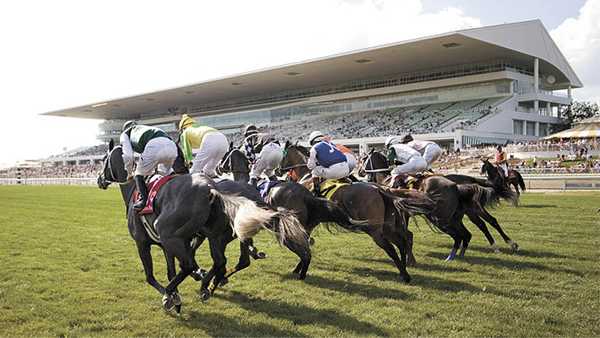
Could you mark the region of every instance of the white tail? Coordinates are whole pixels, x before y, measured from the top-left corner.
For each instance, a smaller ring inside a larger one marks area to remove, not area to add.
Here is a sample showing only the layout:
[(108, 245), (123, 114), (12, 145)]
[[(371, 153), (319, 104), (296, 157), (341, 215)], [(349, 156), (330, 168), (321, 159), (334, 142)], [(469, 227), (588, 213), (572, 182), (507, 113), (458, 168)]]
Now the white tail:
[(281, 245), (287, 240), (302, 244), (307, 241), (307, 235), (296, 216), (290, 211), (283, 209), (277, 211), (265, 209), (257, 206), (255, 202), (242, 196), (223, 194), (211, 188), (211, 194), (222, 202), (223, 206), (223, 212), (227, 215), (230, 220), (230, 224), (234, 232), (241, 241), (251, 238), (257, 234), (262, 228), (272, 231), (264, 225), (276, 216), (279, 220), (279, 227), (275, 233)]

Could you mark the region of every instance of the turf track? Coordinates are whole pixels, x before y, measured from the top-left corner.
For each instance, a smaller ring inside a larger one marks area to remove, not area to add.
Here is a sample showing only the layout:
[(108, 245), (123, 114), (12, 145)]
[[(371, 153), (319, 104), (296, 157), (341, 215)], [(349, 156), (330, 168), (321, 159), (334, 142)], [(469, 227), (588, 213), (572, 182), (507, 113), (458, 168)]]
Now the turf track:
[[(102, 191), (94, 188), (50, 186), (40, 187), (0, 186), (0, 336), (126, 335), (307, 336), (355, 335), (502, 336), (600, 336), (600, 215), (595, 212), (600, 206), (600, 193), (569, 193), (525, 194), (520, 208), (502, 207), (494, 211), (504, 228), (522, 247), (519, 253), (511, 255), (503, 245), (503, 254), (494, 254), (488, 247), (482, 234), (469, 222), (474, 237), (467, 259), (448, 264), (442, 260), (450, 250), (449, 237), (432, 233), (423, 222), (415, 230), (415, 253), (420, 266), (408, 269), (414, 279), (409, 286), (400, 282), (395, 269), (385, 255), (366, 235), (317, 233), (312, 265), (306, 282), (294, 280), (290, 272), (297, 262), (295, 256), (279, 247), (268, 234), (260, 234), (256, 242), (269, 256), (238, 275), (208, 303), (200, 303), (196, 298), (197, 283), (186, 280), (181, 288), (184, 304), (182, 317), (175, 317), (162, 311), (158, 294), (146, 284), (135, 246), (126, 229), (123, 206), (117, 189)], [(164, 260), (161, 251), (154, 249), (156, 275), (162, 282), (165, 278)], [(199, 264), (206, 267), (210, 262), (205, 248), (198, 253)], [(228, 251), (230, 263), (237, 259), (238, 247), (236, 242)]]

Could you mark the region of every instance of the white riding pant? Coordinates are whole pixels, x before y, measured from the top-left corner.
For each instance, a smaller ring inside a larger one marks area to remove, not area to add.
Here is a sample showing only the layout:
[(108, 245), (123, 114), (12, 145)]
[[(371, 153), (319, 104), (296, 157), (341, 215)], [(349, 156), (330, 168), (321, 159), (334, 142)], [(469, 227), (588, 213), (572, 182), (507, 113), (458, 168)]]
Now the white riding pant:
[(279, 167), (283, 158), (283, 150), (281, 146), (275, 143), (267, 143), (263, 148), (257, 157), (255, 162), (252, 166), (250, 173), (250, 178), (258, 179), (263, 173), (269, 177), (274, 175), (274, 170)]
[(400, 165), (396, 166), (391, 172), (392, 176), (397, 176), (401, 174), (408, 174), (412, 175), (426, 170), (428, 165), (426, 161), (423, 157), (418, 156), (414, 156), (409, 159), (407, 163)]
[(357, 160), (355, 156), (351, 153), (345, 153), (346, 158), (350, 173), (356, 168), (357, 164)]
[(443, 151), (439, 145), (438, 145), (434, 143), (430, 144), (425, 147), (423, 157), (426, 161), (428, 165), (427, 168), (431, 170), (431, 165), (438, 160), (441, 156), (443, 152)]
[(208, 176), (213, 177), (217, 177), (216, 170), (218, 165), (227, 152), (229, 147), (228, 141), (225, 135), (219, 132), (214, 132), (204, 136), (200, 149), (194, 152), (196, 152), (191, 169), (191, 173), (203, 173)]
[(152, 139), (147, 143), (143, 152), (140, 157), (140, 159), (135, 172), (135, 175), (147, 176), (153, 174), (157, 168), (160, 174), (165, 175), (170, 174), (172, 170), (172, 166), (177, 156), (177, 146), (171, 139), (164, 137), (158, 137), (153, 139)]
[(316, 166), (312, 171), (313, 176), (322, 178), (327, 179), (338, 179), (343, 178), (348, 176), (350, 172), (348, 162), (342, 162), (332, 165), (329, 167)]

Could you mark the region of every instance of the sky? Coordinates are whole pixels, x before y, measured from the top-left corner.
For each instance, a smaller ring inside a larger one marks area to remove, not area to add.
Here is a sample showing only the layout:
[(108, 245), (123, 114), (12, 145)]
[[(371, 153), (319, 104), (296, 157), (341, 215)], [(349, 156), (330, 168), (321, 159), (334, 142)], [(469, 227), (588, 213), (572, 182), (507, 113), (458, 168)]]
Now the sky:
[(0, 134), (0, 166), (20, 160), (41, 158), (80, 146), (96, 144), (97, 125), (100, 121), (41, 116), (45, 112), (204, 81), (209, 79), (346, 51), (460, 29), (540, 18), (583, 82), (585, 87), (574, 91), (575, 99), (600, 101), (600, 68), (596, 65), (600, 57), (600, 0), (506, 0), (498, 2), (475, 0), (271, 0), (252, 1), (130, 0), (77, 1), (61, 0), (46, 1), (0, 1), (0, 119), (4, 127)]

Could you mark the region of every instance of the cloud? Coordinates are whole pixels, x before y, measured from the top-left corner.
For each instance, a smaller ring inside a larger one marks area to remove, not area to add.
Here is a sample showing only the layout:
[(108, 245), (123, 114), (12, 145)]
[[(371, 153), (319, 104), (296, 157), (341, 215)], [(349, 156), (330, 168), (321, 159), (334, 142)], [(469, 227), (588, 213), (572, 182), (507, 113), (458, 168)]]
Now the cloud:
[(40, 157), (60, 152), (63, 147), (72, 147), (94, 143), (97, 122), (37, 116), (43, 112), (192, 83), (208, 79), (311, 58), (458, 29), (481, 26), (480, 20), (466, 15), (458, 9), (450, 8), (435, 13), (426, 13), (420, 0), (374, 0), (328, 1), (318, 0), (288, 1), (275, 0), (257, 1), (187, 1), (109, 0), (93, 2), (69, 0), (41, 1), (0, 1), (0, 39), (3, 51), (0, 57), (0, 89), (3, 99), (0, 115), (5, 126), (0, 138), (3, 149), (0, 155), (0, 162)]
[(553, 38), (573, 68), (584, 84), (584, 88), (575, 90), (574, 95), (576, 99), (581, 100), (600, 102), (600, 71), (598, 65), (598, 60), (600, 60), (600, 0), (588, 0), (581, 8), (577, 17), (567, 19), (555, 29), (550, 32)]

